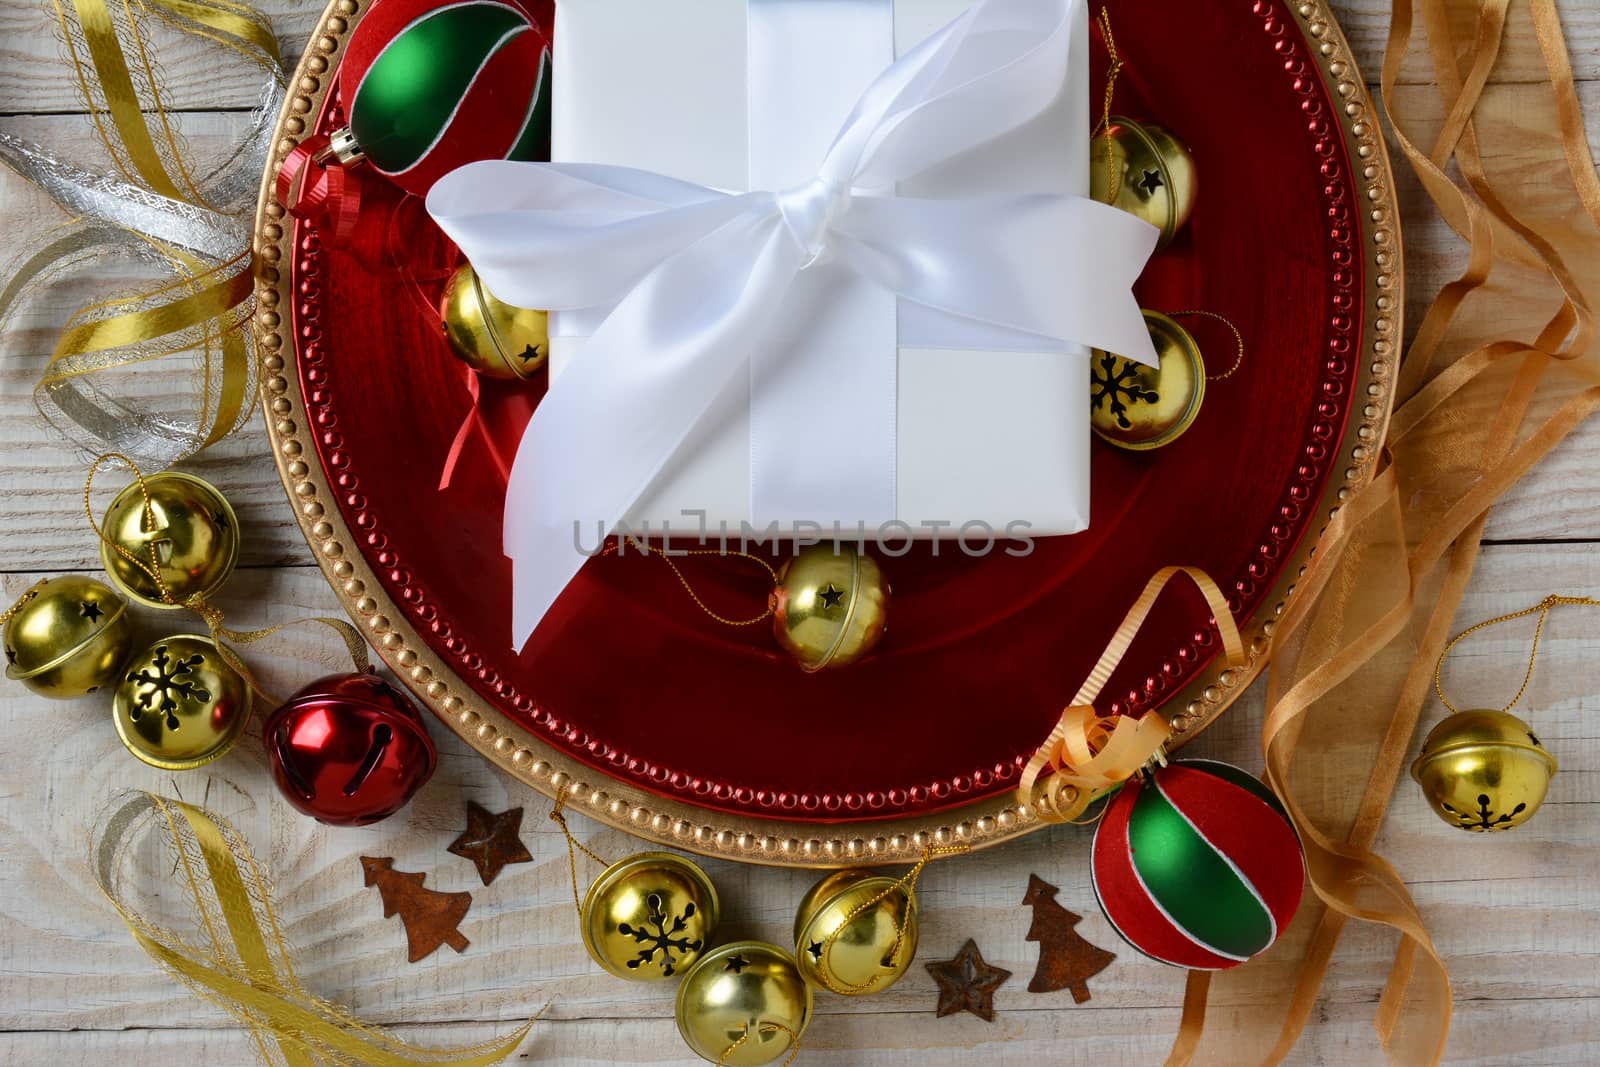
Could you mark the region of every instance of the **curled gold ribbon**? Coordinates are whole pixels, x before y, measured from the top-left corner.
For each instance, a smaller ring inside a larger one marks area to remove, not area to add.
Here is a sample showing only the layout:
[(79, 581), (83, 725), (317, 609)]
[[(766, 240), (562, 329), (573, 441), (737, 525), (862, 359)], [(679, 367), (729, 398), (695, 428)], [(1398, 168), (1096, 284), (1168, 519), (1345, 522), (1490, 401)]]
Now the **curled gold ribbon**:
[[(103, 176), (55, 159), (48, 150), (0, 133), (0, 160), (46, 191), (75, 219), (40, 250), (19, 256), (0, 292), (0, 329), (30, 293), (55, 282), (104, 269), (108, 259), (130, 260), (163, 281), (79, 308), (67, 320), (34, 391), (36, 403), (51, 425), (89, 451), (126, 451), (151, 466), (165, 466), (219, 440), (245, 423), (255, 409), (255, 362), (249, 325), (253, 300), (248, 213), (285, 81), (271, 22), (253, 7), (227, 0), (51, 0), (73, 79), (113, 173)], [(264, 87), (252, 130), (232, 157), (209, 174), (200, 172), (170, 112), (152, 31), (162, 28), (202, 40), (264, 72)], [(145, 402), (120, 373), (153, 361), (166, 368), (184, 364), (189, 411)]]
[[(247, 842), (225, 819), (203, 808), (147, 792), (127, 792), (113, 799), (95, 832), (89, 861), (98, 885), (140, 947), (194, 993), (227, 1012), (249, 1030), (262, 1062), (300, 1067), (326, 1063), (370, 1067), (489, 1067), (515, 1052), (533, 1025), (532, 1019), (504, 1038), (470, 1047), (439, 1050), (420, 1049), (358, 1020), (340, 1007), (310, 995), (295, 974), (293, 958), (282, 937), (267, 881)], [(172, 884), (161, 888), (188, 901), (195, 920), (196, 935), (184, 937), (144, 915), (129, 884), (127, 852), (152, 827), (173, 853)]]
[(1016, 794), (1020, 802), (1033, 807), (1046, 822), (1071, 822), (1077, 820), (1095, 799), (1125, 782), (1154, 759), (1161, 759), (1171, 728), (1160, 714), (1099, 717), (1093, 703), (1128, 650), (1167, 584), (1176, 576), (1186, 576), (1200, 589), (1211, 609), (1229, 666), (1243, 666), (1247, 660), (1242, 640), (1225, 597), (1210, 575), (1196, 568), (1169, 565), (1153, 575), (1120, 624), (1093, 669), (1062, 714), (1052, 732), (1025, 765)]

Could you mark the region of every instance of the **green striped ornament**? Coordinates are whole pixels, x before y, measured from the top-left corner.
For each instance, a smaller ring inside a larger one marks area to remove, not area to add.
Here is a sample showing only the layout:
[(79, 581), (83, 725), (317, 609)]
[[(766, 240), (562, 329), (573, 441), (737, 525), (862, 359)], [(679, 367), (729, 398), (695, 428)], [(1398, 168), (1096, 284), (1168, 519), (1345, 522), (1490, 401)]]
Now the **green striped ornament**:
[(1298, 838), (1283, 808), (1264, 783), (1238, 768), (1214, 761), (1178, 761), (1128, 785), (1111, 801), (1096, 831), (1092, 867), (1096, 895), (1109, 921), (1132, 946), (1157, 960), (1194, 969), (1223, 969), (1238, 965), (1268, 948), (1292, 918), (1300, 900), (1305, 869)]
[(523, 8), (500, 0), (472, 0), (441, 4), (436, 0), (379, 0), (354, 30), (340, 69), (352, 135), (371, 166), (414, 194), (423, 195), (444, 174), (467, 163), (487, 159), (530, 160), (548, 158), (550, 111), (550, 51), (546, 36)]

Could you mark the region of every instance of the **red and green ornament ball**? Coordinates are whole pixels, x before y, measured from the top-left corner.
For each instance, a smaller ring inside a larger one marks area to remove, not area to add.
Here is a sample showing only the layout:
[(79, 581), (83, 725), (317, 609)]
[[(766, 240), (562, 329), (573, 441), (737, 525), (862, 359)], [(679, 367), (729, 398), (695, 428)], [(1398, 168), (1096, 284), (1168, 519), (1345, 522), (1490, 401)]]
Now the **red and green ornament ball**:
[(424, 196), (435, 181), (461, 165), (485, 159), (538, 160), (548, 158), (550, 121), (550, 50), (547, 34), (523, 6), (494, 0), (377, 0), (352, 32), (340, 69), (351, 133), (370, 165), (409, 192)]
[(1237, 767), (1215, 761), (1187, 760), (1174, 763), (1125, 786), (1110, 802), (1095, 834), (1092, 859), (1093, 884), (1101, 908), (1117, 932), (1137, 950), (1161, 962), (1192, 969), (1217, 970), (1234, 967), (1266, 950), (1290, 922), (1301, 899), (1305, 865), (1299, 839), (1279, 801), (1261, 781)]

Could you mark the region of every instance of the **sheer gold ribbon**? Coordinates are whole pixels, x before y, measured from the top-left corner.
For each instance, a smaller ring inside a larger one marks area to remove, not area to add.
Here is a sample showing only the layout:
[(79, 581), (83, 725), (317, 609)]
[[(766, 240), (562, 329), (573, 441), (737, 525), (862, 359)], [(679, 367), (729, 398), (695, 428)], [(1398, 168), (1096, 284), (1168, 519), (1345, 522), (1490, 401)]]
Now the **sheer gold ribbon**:
[[(1429, 306), (1402, 363), (1394, 415), (1374, 480), (1344, 502), (1319, 543), (1316, 561), (1274, 630), (1262, 738), (1269, 782), (1283, 800), (1304, 842), (1313, 899), (1266, 963), (1218, 975), (1191, 974), (1170, 1062), (1278, 1063), (1290, 1052), (1309, 1019), (1343, 927), (1352, 918), (1382, 924), (1401, 935), (1373, 1026), (1391, 1059), (1404, 1064), (1438, 1063), (1448, 1035), (1452, 1000), (1447, 972), (1398, 870), (1371, 851), (1409, 747), (1437, 657), (1473, 567), (1488, 510), (1509, 487), (1600, 405), (1600, 374), (1593, 357), (1594, 321), (1586, 294), (1600, 281), (1600, 193), (1552, 0), (1475, 0), (1465, 3), (1419, 0), (1437, 83), (1439, 117), (1430, 148), (1419, 147), (1418, 114), (1430, 106), (1425, 94), (1397, 84), (1414, 26), (1413, 0), (1395, 0), (1381, 79), (1381, 95), (1399, 147), (1444, 220), (1469, 242), (1466, 267)], [(1489, 85), (1488, 76), (1504, 50), (1536, 43), (1549, 78), (1543, 85)], [(1205, 1032), (1207, 998), (1213, 987), (1226, 988), (1230, 1003), (1227, 1033)], [(1564, 164), (1572, 184), (1527, 181), (1529, 160)], [(1529, 192), (1514, 212), (1496, 189), (1509, 178)], [(1445, 169), (1453, 158), (1462, 180), (1453, 182)], [(1296, 789), (1301, 777), (1317, 781), (1314, 789)]]
[[(249, 322), (253, 307), (248, 212), (283, 85), (281, 57), (269, 22), (258, 10), (229, 0), (51, 0), (73, 79), (114, 175), (97, 175), (56, 159), (46, 150), (0, 134), (0, 159), (43, 188), (76, 218), (36, 251), (20, 256), (0, 294), (0, 327), (19, 309), (24, 296), (53, 283), (105, 275), (114, 260), (131, 261), (139, 273), (164, 280), (80, 307), (67, 318), (34, 391), (37, 403), (47, 420), (87, 450), (125, 450), (152, 466), (164, 466), (218, 441), (246, 422), (253, 411), (255, 370)], [(152, 34), (161, 29), (207, 42), (265, 74), (263, 97), (252, 130), (235, 153), (210, 174), (201, 174), (178, 129), (155, 57), (162, 45)], [(163, 371), (182, 367), (177, 391), (166, 377), (158, 380), (189, 400), (183, 411), (121, 374), (144, 364)]]
[[(194, 993), (235, 1017), (249, 1032), (262, 1062), (292, 1067), (331, 1064), (371, 1067), (482, 1067), (499, 1062), (516, 1050), (533, 1025), (531, 1020), (502, 1039), (466, 1048), (431, 1050), (417, 1048), (359, 1021), (342, 1008), (311, 996), (301, 984), (283, 938), (263, 873), (247, 843), (226, 820), (200, 807), (145, 792), (130, 792), (113, 799), (96, 831), (89, 860), (99, 886), (141, 948)], [(163, 885), (154, 895), (175, 890), (191, 907), (197, 927), (196, 936), (182, 937), (143, 914), (129, 885), (129, 853), (150, 827), (162, 837), (171, 855), (172, 885)]]
[(1247, 662), (1243, 642), (1224, 595), (1211, 577), (1195, 567), (1169, 566), (1154, 574), (1127, 613), (1081, 687), (1061, 715), (1051, 734), (1025, 765), (1017, 791), (1018, 802), (1031, 806), (1048, 822), (1075, 822), (1096, 798), (1121, 785), (1153, 759), (1160, 759), (1171, 728), (1162, 715), (1099, 717), (1093, 703), (1118, 666), (1169, 582), (1180, 575), (1189, 578), (1205, 597), (1222, 640), (1226, 661), (1235, 668)]

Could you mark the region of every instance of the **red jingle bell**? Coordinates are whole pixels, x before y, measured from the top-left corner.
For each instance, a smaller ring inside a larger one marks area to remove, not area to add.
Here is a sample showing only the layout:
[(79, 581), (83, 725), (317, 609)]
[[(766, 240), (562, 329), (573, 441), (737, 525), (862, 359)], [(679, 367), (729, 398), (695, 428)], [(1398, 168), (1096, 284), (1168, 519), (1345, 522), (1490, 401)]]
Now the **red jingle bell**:
[(405, 805), (434, 772), (438, 756), (417, 709), (398, 689), (371, 672), (329, 676), (315, 681), (289, 698), (271, 716), (264, 726), (264, 738), (273, 775), (283, 795), (300, 811), (331, 825), (366, 825), (388, 817)]

